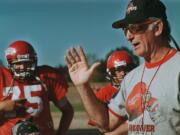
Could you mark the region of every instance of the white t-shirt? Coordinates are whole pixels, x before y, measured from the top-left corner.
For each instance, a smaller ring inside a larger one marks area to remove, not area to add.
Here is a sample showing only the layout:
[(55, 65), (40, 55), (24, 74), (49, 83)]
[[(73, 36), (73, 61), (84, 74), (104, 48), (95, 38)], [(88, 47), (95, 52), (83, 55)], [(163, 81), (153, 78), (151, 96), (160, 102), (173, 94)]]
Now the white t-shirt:
[(145, 63), (141, 65), (132, 71), (126, 76), (121, 84), (121, 89), (117, 95), (111, 100), (108, 106), (111, 111), (115, 114), (121, 117), (127, 117), (128, 115), (129, 125), (128, 134), (131, 135), (180, 135), (180, 52), (178, 52), (173, 48), (172, 51), (162, 60), (156, 63)]

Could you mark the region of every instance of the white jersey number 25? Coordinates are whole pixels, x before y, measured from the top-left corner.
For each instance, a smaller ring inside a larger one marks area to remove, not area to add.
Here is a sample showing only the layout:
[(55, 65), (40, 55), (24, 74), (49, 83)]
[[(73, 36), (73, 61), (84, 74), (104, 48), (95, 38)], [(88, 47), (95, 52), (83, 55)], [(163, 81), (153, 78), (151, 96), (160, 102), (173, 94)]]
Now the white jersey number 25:
[[(24, 86), (23, 93), (24, 91), (24, 95), (28, 102), (34, 104), (34, 103), (38, 105), (38, 107), (37, 108), (29, 107), (27, 110), (28, 113), (33, 116), (38, 115), (38, 113), (40, 113), (43, 107), (43, 103), (41, 97), (37, 96), (32, 96), (32, 93), (42, 91), (42, 86), (40, 85), (26, 85), (28, 86)], [(21, 91), (18, 86), (13, 86), (11, 89), (11, 91), (9, 91), (10, 89), (10, 87), (5, 87), (3, 91), (3, 96), (6, 96), (11, 93), (12, 95), (12, 100), (15, 100), (20, 98), (21, 92)]]

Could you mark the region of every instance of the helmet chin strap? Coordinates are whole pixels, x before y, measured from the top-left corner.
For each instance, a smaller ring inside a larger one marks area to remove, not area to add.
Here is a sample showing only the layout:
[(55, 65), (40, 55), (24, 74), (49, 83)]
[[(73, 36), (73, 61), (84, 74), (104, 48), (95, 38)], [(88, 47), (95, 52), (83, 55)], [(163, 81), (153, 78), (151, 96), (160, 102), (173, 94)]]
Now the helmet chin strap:
[(48, 91), (48, 89), (46, 85), (40, 78), (41, 77), (35, 76), (34, 76), (36, 80), (40, 82), (43, 87), (44, 87), (45, 91)]
[(117, 83), (113, 83), (113, 81), (111, 82), (113, 86), (117, 89), (120, 87), (120, 82), (119, 84)]
[(122, 79), (120, 82), (118, 79), (118, 82), (116, 82), (112, 79), (111, 81), (112, 85), (118, 89), (120, 86)]
[(112, 76), (108, 74), (106, 77), (106, 79), (107, 79), (112, 82), (111, 83), (117, 90), (120, 86), (120, 82), (118, 83), (115, 82), (113, 78), (114, 77), (110, 77)]

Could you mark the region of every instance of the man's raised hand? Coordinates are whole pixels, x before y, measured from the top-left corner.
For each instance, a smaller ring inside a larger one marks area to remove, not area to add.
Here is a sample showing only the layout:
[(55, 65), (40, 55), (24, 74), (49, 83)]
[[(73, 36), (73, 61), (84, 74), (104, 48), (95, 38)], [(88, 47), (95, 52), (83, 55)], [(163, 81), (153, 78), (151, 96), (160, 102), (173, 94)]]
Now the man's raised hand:
[(99, 62), (94, 63), (90, 68), (89, 68), (87, 60), (84, 52), (82, 48), (80, 47), (78, 47), (78, 51), (74, 48), (72, 48), (68, 50), (66, 55), (65, 55), (64, 59), (68, 68), (71, 79), (76, 86), (78, 85), (82, 85), (88, 82), (92, 76), (92, 75), (94, 71), (100, 64)]

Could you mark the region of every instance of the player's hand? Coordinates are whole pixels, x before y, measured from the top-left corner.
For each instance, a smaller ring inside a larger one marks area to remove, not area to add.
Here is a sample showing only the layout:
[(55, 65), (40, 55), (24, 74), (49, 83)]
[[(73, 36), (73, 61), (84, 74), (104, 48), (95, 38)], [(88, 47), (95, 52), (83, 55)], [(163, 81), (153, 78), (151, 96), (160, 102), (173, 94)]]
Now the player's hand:
[(24, 108), (24, 104), (26, 100), (27, 99), (20, 99), (14, 100), (6, 99), (8, 100), (4, 100), (0, 102), (0, 110), (4, 111), (5, 112), (16, 110), (20, 108)]
[(79, 85), (81, 85), (87, 83), (90, 79), (91, 78), (94, 71), (100, 64), (99, 62), (94, 63), (90, 68), (89, 68), (87, 60), (83, 50), (80, 46), (78, 49), (78, 51), (74, 48), (72, 48), (67, 51), (67, 55), (64, 57), (66, 64), (68, 68), (71, 79), (76, 86)]

